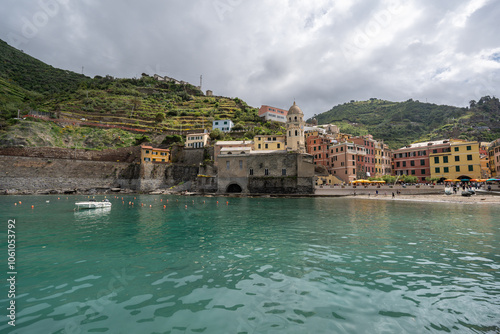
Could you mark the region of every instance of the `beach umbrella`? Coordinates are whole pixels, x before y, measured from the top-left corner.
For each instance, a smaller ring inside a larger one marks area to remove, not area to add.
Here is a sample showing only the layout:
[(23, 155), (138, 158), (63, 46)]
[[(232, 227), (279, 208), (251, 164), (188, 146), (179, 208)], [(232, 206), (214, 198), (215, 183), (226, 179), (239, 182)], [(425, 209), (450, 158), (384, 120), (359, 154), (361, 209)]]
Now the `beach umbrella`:
[(454, 182), (456, 181), (451, 179), (448, 179), (444, 180), (444, 182)]
[(462, 180), (457, 179), (453, 179), (452, 182), (459, 182)]
[(496, 181), (498, 180), (494, 178), (491, 178), (486, 180), (488, 182)]
[(468, 182), (471, 180), (469, 179), (461, 179), (462, 182)]
[(471, 182), (481, 182), (481, 180), (479, 179), (470, 179)]

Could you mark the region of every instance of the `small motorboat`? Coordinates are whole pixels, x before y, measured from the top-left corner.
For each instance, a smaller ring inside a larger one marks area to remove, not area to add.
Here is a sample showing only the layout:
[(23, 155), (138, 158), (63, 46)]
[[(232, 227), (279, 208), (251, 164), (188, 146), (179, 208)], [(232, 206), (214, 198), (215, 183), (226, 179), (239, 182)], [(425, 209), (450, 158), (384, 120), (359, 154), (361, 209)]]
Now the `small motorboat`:
[(469, 197), (476, 194), (474, 190), (470, 189), (471, 190), (466, 190), (462, 191), (461, 195), (467, 197)]
[(111, 202), (107, 199), (102, 200), (104, 201), (99, 202), (94, 199), (91, 199), (87, 201), (77, 202), (75, 204), (77, 207), (77, 209), (91, 209), (104, 208), (108, 208), (112, 206)]

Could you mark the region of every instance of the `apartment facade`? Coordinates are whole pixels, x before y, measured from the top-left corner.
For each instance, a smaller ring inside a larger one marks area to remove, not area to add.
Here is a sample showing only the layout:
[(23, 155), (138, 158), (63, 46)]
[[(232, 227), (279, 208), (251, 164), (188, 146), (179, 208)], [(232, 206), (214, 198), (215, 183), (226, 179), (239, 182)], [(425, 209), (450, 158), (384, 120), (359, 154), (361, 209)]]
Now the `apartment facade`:
[(212, 125), (212, 129), (218, 129), (223, 132), (230, 132), (233, 127), (234, 127), (234, 123), (229, 119), (225, 119), (223, 120), (214, 120)]
[(286, 110), (273, 107), (265, 105), (262, 105), (259, 110), (258, 116), (263, 118), (267, 121), (274, 121), (284, 123), (286, 123), (286, 117), (288, 113), (288, 111)]
[(361, 179), (364, 173), (366, 152), (364, 146), (358, 145), (351, 142), (342, 142), (330, 146), (330, 166), (329, 170), (331, 175), (335, 176), (344, 182), (349, 183), (357, 179)]
[(151, 146), (143, 145), (145, 146), (141, 146), (141, 163), (148, 162), (165, 163), (169, 163), (171, 162), (170, 157), (171, 159), (170, 150), (168, 149), (164, 149), (154, 148)]
[(451, 179), (481, 179), (481, 162), (479, 150), (479, 142), (473, 142), (452, 140), (448, 143), (449, 147), (437, 153), (433, 153), (429, 154), (431, 178), (439, 178), (440, 180)]
[(199, 133), (195, 134), (188, 134), (186, 137), (185, 147), (188, 148), (201, 148), (206, 147), (209, 141), (209, 134), (207, 133)]
[(419, 182), (426, 182), (426, 178), (431, 178), (431, 167), (429, 158), (430, 154), (436, 154), (450, 151), (449, 140), (442, 140), (440, 141), (431, 141), (412, 144), (394, 151), (393, 155), (394, 173), (396, 176), (401, 175), (409, 175), (417, 177)]
[(498, 178), (500, 175), (500, 139), (497, 139), (490, 144), (488, 148), (489, 166), (491, 174), (491, 178), (492, 177)]
[(314, 165), (324, 165), (329, 171), (331, 162), (330, 159), (330, 148), (333, 140), (327, 136), (316, 134), (317, 135), (306, 136), (306, 152), (312, 155), (314, 160)]
[(286, 150), (286, 135), (258, 135), (254, 137), (254, 145), (253, 150)]

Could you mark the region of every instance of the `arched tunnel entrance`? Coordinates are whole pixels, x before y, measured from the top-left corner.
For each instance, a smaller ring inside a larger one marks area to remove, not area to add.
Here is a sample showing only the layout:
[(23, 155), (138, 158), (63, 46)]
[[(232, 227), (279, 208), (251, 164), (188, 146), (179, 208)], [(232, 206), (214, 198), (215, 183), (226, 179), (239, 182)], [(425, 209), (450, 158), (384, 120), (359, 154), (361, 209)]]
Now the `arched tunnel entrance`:
[(242, 191), (242, 187), (237, 184), (233, 184), (235, 183), (228, 185), (226, 192), (229, 193), (241, 193)]

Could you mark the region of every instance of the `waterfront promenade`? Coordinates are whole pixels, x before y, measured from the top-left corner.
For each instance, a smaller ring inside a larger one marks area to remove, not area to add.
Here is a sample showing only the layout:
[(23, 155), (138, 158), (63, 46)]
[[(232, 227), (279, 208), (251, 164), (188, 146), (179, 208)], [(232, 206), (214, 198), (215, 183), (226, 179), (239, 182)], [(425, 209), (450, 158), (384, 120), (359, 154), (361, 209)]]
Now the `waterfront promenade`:
[[(345, 185), (347, 186), (317, 186), (315, 189), (315, 196), (325, 197), (329, 196), (377, 200), (408, 201), (429, 202), (471, 203), (500, 204), (500, 184), (493, 184), (491, 192), (479, 192), (475, 195), (469, 197), (461, 196), (461, 189), (455, 194), (447, 196), (444, 192), (445, 187), (441, 185), (430, 186), (426, 185), (411, 185), (405, 186), (397, 185), (393, 186), (385, 185), (381, 185), (355, 186)], [(394, 198), (392, 195), (394, 192)]]

